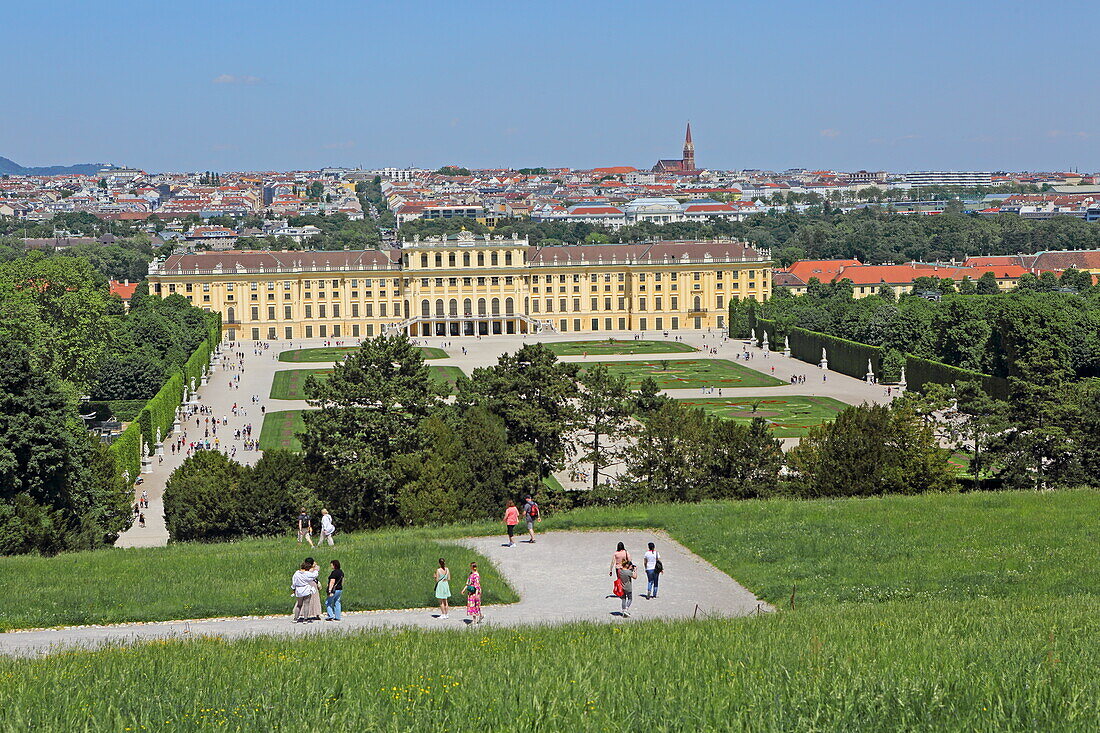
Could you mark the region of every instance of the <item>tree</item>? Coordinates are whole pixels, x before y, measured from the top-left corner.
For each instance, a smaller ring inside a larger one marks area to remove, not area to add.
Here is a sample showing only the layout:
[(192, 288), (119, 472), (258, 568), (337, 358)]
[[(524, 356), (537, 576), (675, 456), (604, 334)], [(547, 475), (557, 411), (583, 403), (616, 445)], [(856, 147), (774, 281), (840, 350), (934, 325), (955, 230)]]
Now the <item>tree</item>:
[(646, 376), (642, 381), (634, 398), (634, 411), (643, 418), (654, 412), (672, 399), (662, 393), (656, 381), (650, 376)]
[(958, 293), (965, 295), (972, 295), (977, 293), (977, 289), (975, 283), (967, 276), (961, 280), (958, 286)]
[(475, 406), (461, 411), (450, 409), (440, 410), (420, 423), (425, 438), (423, 450), (396, 458), (395, 470), (400, 486), (397, 496), (398, 513), (404, 522), (415, 524), (485, 520), (496, 516), (507, 499), (515, 496), (515, 490), (504, 478), (510, 471), (511, 451), (503, 421), (483, 408)]
[(315, 477), (314, 486), (320, 498), (335, 512), (340, 512), (349, 526), (377, 526), (394, 519), (397, 487), (391, 464), (395, 457), (420, 450), (422, 437), (417, 427), (440, 403), (443, 389), (433, 381), (419, 349), (404, 335), (378, 337), (364, 341), (359, 350), (337, 365), (328, 380), (308, 379), (304, 388), (310, 405), (318, 408), (304, 413), (305, 431), (300, 437), (307, 462)]
[(503, 420), (510, 445), (527, 452), (520, 464), (523, 475), (508, 477), (525, 490), (537, 491), (542, 479), (562, 466), (573, 449), (566, 436), (573, 418), (573, 400), (578, 395), (575, 379), (576, 365), (559, 362), (554, 354), (542, 344), (528, 344), (513, 354), (502, 355), (495, 366), (475, 369), (470, 379), (459, 382), (456, 402), (462, 408), (479, 405)]
[(606, 469), (619, 464), (633, 430), (631, 411), (633, 401), (624, 376), (612, 374), (604, 364), (598, 364), (582, 373), (573, 424), (577, 439), (585, 448), (577, 460), (592, 465), (592, 490), (599, 489), (601, 475)]
[(788, 453), (788, 462), (793, 475), (792, 488), (796, 494), (807, 498), (833, 496), (866, 496), (893, 493), (915, 493), (953, 490), (958, 487), (949, 461), (949, 452), (939, 447), (933, 432), (909, 405), (900, 402), (895, 408), (878, 405), (853, 406), (842, 411), (832, 423), (812, 428), (799, 444)]
[(285, 534), (302, 506), (312, 513), (317, 514), (322, 507), (320, 501), (310, 486), (311, 478), (302, 455), (286, 450), (265, 450), (258, 462), (243, 476), (240, 490), (235, 499), (236, 526), (242, 536), (265, 536)]
[(117, 357), (108, 357), (101, 366), (99, 374), (91, 390), (91, 398), (101, 400), (115, 400), (148, 399), (157, 393), (166, 380), (166, 373), (162, 364), (147, 357), (130, 356), (121, 358)]
[(755, 416), (747, 426), (734, 421), (710, 418), (710, 449), (707, 467), (711, 489), (709, 498), (736, 499), (756, 498), (774, 493), (776, 489), (780, 470), (783, 464), (783, 454), (780, 441), (776, 439), (762, 418)]
[(219, 451), (203, 450), (189, 457), (174, 471), (167, 481), (163, 498), (166, 525), (170, 535), (175, 541), (210, 541), (223, 540), (244, 534), (250, 519), (238, 510), (238, 498), (247, 479), (248, 469), (233, 461)]
[(707, 419), (702, 410), (686, 408), (676, 401), (670, 401), (645, 418), (644, 425), (635, 442), (627, 451), (627, 472), (621, 483), (638, 501), (698, 501), (706, 495), (703, 489), (709, 457), (707, 453)]
[(731, 297), (729, 301), (728, 310), (729, 310), (728, 317), (729, 337), (736, 339), (741, 339), (749, 337), (751, 331), (750, 324), (750, 303), (756, 303), (752, 300), (745, 300), (735, 297)]
[(50, 554), (68, 549), (87, 549), (111, 543), (126, 525), (129, 496), (128, 487), (120, 482), (112, 459), (75, 417), (72, 405), (54, 377), (41, 368), (25, 345), (0, 337), (0, 412), (0, 554), (39, 552)]

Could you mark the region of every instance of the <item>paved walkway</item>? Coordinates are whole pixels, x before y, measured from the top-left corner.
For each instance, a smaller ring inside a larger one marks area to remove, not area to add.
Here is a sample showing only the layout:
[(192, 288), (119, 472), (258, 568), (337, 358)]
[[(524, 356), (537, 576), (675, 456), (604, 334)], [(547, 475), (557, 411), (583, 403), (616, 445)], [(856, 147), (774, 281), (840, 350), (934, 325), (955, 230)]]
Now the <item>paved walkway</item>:
[[(244, 341), (236, 348), (222, 351), (244, 351), (244, 373), (216, 362), (208, 385), (199, 388), (200, 403), (211, 408), (214, 417), (226, 418), (229, 424), (217, 430), (223, 446), (237, 447), (236, 461), (252, 465), (262, 455), (260, 451), (244, 451), (244, 442), (232, 440), (233, 432), (251, 423), (253, 438), (258, 440), (263, 421), (261, 406), (269, 411), (307, 409), (306, 401), (269, 399), (274, 373), (291, 369), (331, 369), (332, 362), (296, 363), (278, 361), (278, 354), (286, 350), (324, 346), (325, 339), (287, 341), (272, 341), (269, 348), (257, 350), (256, 342)], [(806, 384), (723, 389), (723, 396), (747, 397), (793, 395), (828, 396), (850, 404), (886, 402), (885, 389), (835, 372), (826, 372), (827, 380), (822, 379), (823, 372), (817, 366), (748, 346), (742, 341), (722, 338), (720, 333), (682, 331), (683, 342), (698, 348), (717, 348), (716, 355), (706, 351), (665, 354), (637, 354), (618, 356), (568, 356), (561, 359), (570, 362), (663, 359), (729, 359), (787, 382), (792, 375), (806, 375)], [(495, 364), (500, 355), (516, 351), (526, 343), (592, 340), (592, 335), (570, 334), (538, 336), (508, 336), (425, 338), (414, 339), (418, 345), (446, 348), (448, 359), (431, 360), (430, 364), (459, 366), (468, 374), (475, 368)], [(120, 535), (116, 547), (139, 547), (162, 546), (169, 540), (163, 517), (162, 491), (169, 476), (184, 460), (183, 454), (172, 455), (166, 444), (163, 457), (153, 457), (152, 472), (144, 475), (138, 494), (143, 488), (150, 495), (145, 528), (134, 527)], [(702, 389), (678, 389), (665, 392), (679, 399), (706, 397)], [(203, 438), (203, 427), (196, 430), (193, 417), (187, 432), (189, 441)], [(565, 471), (555, 474), (565, 487), (581, 487)], [(600, 335), (626, 341), (634, 339), (632, 332)], [(667, 340), (657, 331), (638, 334), (648, 340)], [(241, 389), (229, 389), (232, 378), (241, 374)], [(231, 410), (234, 402), (245, 407), (235, 418)], [(797, 437), (781, 439), (785, 448), (797, 443)], [(342, 345), (355, 345), (356, 339), (342, 339)], [(737, 360), (747, 349), (753, 358)], [(259, 395), (260, 403), (251, 404), (251, 395)]]
[[(707, 616), (735, 617), (775, 610), (741, 585), (664, 534), (653, 531), (556, 532), (539, 535), (534, 545), (523, 541), (511, 548), (504, 546), (500, 537), (474, 538), (460, 541), (489, 558), (521, 597), (520, 603), (484, 607), (484, 627), (564, 624), (579, 621), (628, 623), (635, 619), (683, 619)], [(261, 635), (287, 634), (295, 636), (353, 630), (405, 627), (432, 629), (460, 629), (469, 626), (460, 590), (464, 586), (466, 568), (452, 568), (455, 606), (448, 620), (438, 619), (438, 609), (421, 609), (346, 613), (340, 623), (293, 624), (288, 617), (292, 601), (288, 596), (288, 612), (286, 616), (163, 622), (0, 633), (0, 654), (32, 657), (71, 647), (92, 647), (103, 644), (213, 636), (229, 639)], [(644, 570), (634, 582), (634, 599), (630, 619), (621, 617), (619, 598), (609, 597), (612, 581), (608, 574), (612, 552), (620, 540), (625, 543), (635, 561), (640, 564), (648, 542), (655, 542), (666, 569), (657, 599), (643, 598), (646, 587)], [(345, 593), (349, 598), (355, 595), (355, 576), (348, 576)], [(287, 587), (292, 569), (287, 570)]]

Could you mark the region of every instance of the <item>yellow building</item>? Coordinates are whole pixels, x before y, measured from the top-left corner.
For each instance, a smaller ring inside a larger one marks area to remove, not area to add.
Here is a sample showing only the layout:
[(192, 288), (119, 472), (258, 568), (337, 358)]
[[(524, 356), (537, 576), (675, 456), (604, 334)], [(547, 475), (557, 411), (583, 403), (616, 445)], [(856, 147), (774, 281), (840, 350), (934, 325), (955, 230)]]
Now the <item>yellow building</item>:
[(229, 338), (258, 339), (359, 338), (400, 331), (413, 336), (463, 336), (549, 332), (595, 334), (621, 332), (695, 330), (725, 327), (728, 298), (765, 300), (771, 294), (771, 254), (731, 240), (669, 241), (634, 244), (531, 246), (526, 239), (463, 233), (453, 237), (406, 241), (400, 249), (355, 251), (237, 251), (178, 254), (150, 265), (150, 292), (163, 296), (181, 293), (194, 305), (221, 313)]

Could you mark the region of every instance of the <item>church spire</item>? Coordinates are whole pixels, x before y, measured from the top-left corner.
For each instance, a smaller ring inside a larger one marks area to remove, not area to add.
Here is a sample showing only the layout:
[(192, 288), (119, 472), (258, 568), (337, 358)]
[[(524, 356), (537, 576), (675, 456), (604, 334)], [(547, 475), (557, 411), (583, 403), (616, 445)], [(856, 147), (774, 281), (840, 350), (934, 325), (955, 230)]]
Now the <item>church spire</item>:
[(695, 161), (695, 153), (692, 138), (690, 120), (687, 125), (685, 140), (683, 150), (683, 159), (682, 164), (684, 170), (696, 170)]

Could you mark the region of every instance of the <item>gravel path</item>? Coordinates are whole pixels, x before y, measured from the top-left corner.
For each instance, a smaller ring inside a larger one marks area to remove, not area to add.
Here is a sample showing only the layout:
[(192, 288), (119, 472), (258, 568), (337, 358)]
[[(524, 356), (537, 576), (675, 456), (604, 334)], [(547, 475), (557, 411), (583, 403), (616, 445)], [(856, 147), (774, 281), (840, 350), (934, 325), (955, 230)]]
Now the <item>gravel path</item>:
[[(636, 619), (683, 619), (698, 616), (740, 616), (775, 610), (738, 583), (661, 532), (633, 531), (559, 532), (538, 535), (535, 545), (524, 540), (509, 549), (500, 536), (460, 540), (492, 561), (522, 598), (519, 603), (484, 607), (484, 626), (510, 626), (556, 624), (580, 621), (629, 623)], [(453, 607), (448, 620), (438, 619), (438, 608), (344, 613), (344, 620), (338, 623), (293, 624), (288, 618), (292, 602), (288, 590), (287, 616), (251, 617), (6, 632), (0, 635), (0, 655), (36, 656), (71, 647), (90, 647), (155, 639), (212, 636), (227, 638), (280, 634), (297, 635), (364, 629), (411, 627), (434, 629), (460, 629), (468, 626), (462, 594), (467, 568), (452, 568)], [(646, 587), (644, 571), (634, 583), (634, 601), (629, 619), (619, 616), (620, 600), (610, 596), (612, 581), (608, 574), (611, 554), (621, 540), (639, 565), (648, 541), (655, 542), (667, 572), (662, 576), (659, 597), (650, 601), (643, 597)], [(349, 574), (344, 595), (354, 598), (355, 578)], [(287, 569), (287, 587), (292, 569)]]

